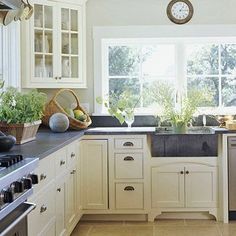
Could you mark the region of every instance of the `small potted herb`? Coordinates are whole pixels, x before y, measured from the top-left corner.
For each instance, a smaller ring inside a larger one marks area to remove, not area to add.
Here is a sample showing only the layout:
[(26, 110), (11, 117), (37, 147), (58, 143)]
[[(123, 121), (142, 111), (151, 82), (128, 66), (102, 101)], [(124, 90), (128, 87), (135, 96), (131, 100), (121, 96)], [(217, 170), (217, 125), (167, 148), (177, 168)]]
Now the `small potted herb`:
[(34, 140), (38, 129), (41, 122), (41, 118), (43, 114), (43, 111), (46, 100), (46, 95), (42, 93), (37, 92), (37, 90), (33, 90), (28, 93), (21, 93), (16, 89), (11, 87), (2, 92), (0, 96), (0, 130), (6, 134), (10, 134), (16, 137), (16, 144), (22, 144)]

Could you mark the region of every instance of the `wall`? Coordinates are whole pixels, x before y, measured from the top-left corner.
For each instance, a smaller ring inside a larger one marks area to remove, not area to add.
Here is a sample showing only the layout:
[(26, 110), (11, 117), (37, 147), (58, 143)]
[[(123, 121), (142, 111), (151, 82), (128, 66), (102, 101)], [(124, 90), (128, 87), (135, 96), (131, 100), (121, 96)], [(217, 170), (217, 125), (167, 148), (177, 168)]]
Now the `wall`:
[[(77, 91), (82, 102), (89, 102), (90, 106), (90, 112), (93, 111), (93, 99), (94, 101), (93, 92), (93, 41), (92, 34), (94, 26), (117, 26), (140, 25), (161, 25), (172, 24), (166, 16), (166, 8), (170, 0), (88, 0), (87, 5), (87, 73), (88, 89), (81, 89)], [(191, 0), (195, 10), (193, 19), (191, 20), (189, 24), (236, 24), (236, 0)], [(176, 27), (182, 27), (177, 25), (176, 25)]]

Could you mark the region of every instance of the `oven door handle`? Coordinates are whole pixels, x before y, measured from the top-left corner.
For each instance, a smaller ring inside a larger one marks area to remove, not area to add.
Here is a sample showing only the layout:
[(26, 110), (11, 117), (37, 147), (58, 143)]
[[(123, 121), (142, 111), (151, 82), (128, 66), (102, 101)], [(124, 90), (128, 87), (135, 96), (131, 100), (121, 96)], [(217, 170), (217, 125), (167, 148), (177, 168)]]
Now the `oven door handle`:
[(33, 210), (36, 208), (36, 204), (27, 202), (22, 203), (25, 204), (29, 205), (29, 208), (25, 211), (17, 218), (10, 224), (9, 224), (7, 228), (3, 229), (5, 230), (0, 233), (0, 236), (2, 236), (6, 234), (13, 228), (23, 219)]

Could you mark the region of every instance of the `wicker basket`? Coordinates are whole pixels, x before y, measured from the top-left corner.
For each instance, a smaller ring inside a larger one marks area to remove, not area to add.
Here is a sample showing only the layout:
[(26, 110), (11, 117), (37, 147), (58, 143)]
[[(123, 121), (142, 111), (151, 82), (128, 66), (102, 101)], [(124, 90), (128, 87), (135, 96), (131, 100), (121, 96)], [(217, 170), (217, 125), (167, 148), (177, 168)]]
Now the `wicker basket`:
[[(67, 89), (60, 89), (49, 102), (46, 106), (44, 111), (44, 115), (42, 119), (43, 123), (44, 124), (48, 126), (50, 117), (55, 113), (62, 113), (66, 115), (68, 117), (70, 125), (69, 127), (72, 129), (79, 130), (87, 128), (92, 122), (91, 119), (85, 110), (80, 106), (78, 97), (77, 96), (73, 90)], [(56, 99), (58, 96), (60, 94), (66, 91), (66, 92), (70, 92), (74, 97), (76, 101), (77, 105), (75, 109), (78, 109), (84, 112), (84, 113), (87, 117), (85, 121), (83, 122), (76, 119), (68, 115), (57, 101)]]
[(31, 123), (17, 124), (9, 124), (2, 122), (0, 122), (0, 130), (6, 134), (15, 136), (16, 138), (16, 144), (23, 144), (32, 141), (36, 139), (36, 134), (41, 123), (41, 120), (36, 121)]

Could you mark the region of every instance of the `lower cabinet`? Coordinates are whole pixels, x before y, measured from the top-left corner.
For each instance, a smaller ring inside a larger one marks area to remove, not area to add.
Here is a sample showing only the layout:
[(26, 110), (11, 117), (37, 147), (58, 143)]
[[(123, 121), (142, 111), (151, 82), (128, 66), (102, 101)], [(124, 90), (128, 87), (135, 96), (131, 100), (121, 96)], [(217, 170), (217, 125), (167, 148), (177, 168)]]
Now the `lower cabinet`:
[[(29, 214), (28, 219), (28, 235), (33, 236), (39, 235), (58, 236), (70, 235), (81, 215), (80, 203), (80, 196), (76, 195), (80, 193), (80, 185), (77, 178), (81, 174), (77, 174), (77, 170), (80, 165), (80, 158), (78, 154), (78, 149), (79, 141), (76, 141), (40, 161), (40, 164), (36, 172), (39, 176), (40, 183), (33, 195), (29, 200), (36, 203), (36, 209)], [(50, 163), (50, 169), (48, 166)]]
[(82, 178), (83, 200), (83, 209), (108, 209), (108, 184), (107, 177), (108, 173), (107, 160), (107, 140), (82, 140), (81, 143), (82, 173)]
[(212, 166), (205, 164), (192, 164), (186, 163), (178, 164), (165, 164), (151, 169), (152, 181), (152, 207), (155, 208), (217, 208), (217, 198), (218, 194), (217, 185), (217, 166)]

